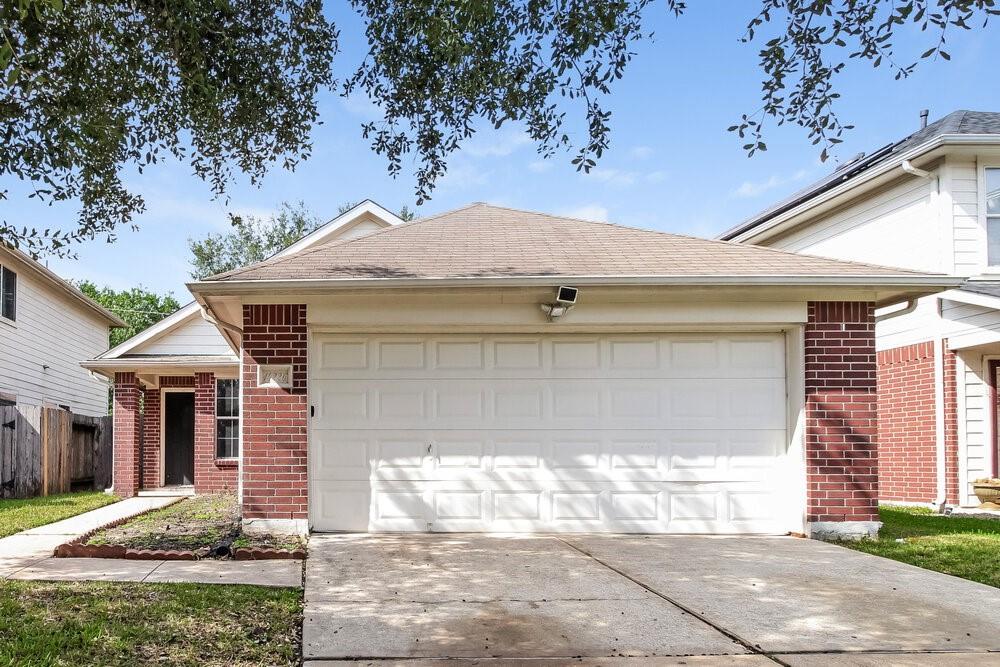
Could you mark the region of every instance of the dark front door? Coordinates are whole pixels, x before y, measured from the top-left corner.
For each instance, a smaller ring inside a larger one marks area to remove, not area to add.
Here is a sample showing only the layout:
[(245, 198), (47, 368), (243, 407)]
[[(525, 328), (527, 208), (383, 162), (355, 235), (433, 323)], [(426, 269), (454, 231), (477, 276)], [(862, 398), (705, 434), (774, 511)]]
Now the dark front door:
[(193, 485), (194, 463), (194, 392), (166, 392), (164, 396), (164, 451), (165, 485)]

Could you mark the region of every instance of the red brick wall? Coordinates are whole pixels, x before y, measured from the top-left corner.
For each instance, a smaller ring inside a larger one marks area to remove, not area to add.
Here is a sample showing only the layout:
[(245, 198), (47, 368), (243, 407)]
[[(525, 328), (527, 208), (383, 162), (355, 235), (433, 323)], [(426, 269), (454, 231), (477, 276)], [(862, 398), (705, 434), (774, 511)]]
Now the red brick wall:
[(115, 374), (114, 399), (114, 407), (113, 485), (115, 493), (121, 497), (130, 497), (135, 495), (140, 487), (140, 466), (139, 455), (141, 432), (140, 397), (141, 391), (134, 372), (119, 372)]
[[(937, 439), (935, 383), (935, 342), (926, 342), (880, 351), (878, 355), (879, 456), (880, 500), (931, 503), (937, 499)], [(944, 387), (946, 496), (949, 503), (958, 503), (958, 443), (956, 354), (947, 349), (946, 341), (943, 362)]]
[(865, 302), (809, 302), (805, 339), (806, 428), (805, 439), (807, 475), (807, 522), (877, 521), (878, 480), (876, 378), (874, 303)]
[(142, 450), (142, 476), (141, 487), (145, 489), (160, 487), (160, 454), (161, 396), (159, 388), (143, 389), (142, 431), (143, 435)]
[[(308, 412), (306, 382), (307, 372), (306, 305), (245, 305), (243, 309), (243, 375), (241, 384), (243, 415), (243, 518), (306, 519), (308, 510), (307, 487), (307, 446)], [(292, 389), (257, 386), (257, 364), (292, 364)]]
[(937, 493), (936, 470), (936, 426), (934, 356), (934, 342), (925, 342), (878, 352), (878, 405), (879, 481), (880, 499), (913, 502), (933, 502)]
[(216, 460), (216, 381), (214, 373), (206, 372), (195, 373), (194, 383), (195, 393), (194, 481), (195, 491), (199, 493), (210, 493), (237, 488), (238, 463), (234, 460)]

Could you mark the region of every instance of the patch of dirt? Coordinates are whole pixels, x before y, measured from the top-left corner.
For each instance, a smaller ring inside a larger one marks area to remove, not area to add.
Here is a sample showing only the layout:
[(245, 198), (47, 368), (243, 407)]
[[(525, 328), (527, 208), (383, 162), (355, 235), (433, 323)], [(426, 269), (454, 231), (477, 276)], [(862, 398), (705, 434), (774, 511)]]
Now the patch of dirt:
[(84, 544), (121, 546), (130, 549), (182, 551), (194, 551), (198, 557), (230, 557), (237, 547), (275, 549), (285, 551), (296, 551), (305, 549), (305, 541), (295, 536), (260, 534), (242, 534), (239, 504), (235, 493), (220, 493), (194, 496), (164, 508), (143, 514), (120, 525), (102, 530), (91, 536)]
[(118, 545), (133, 549), (192, 550), (215, 547), (221, 543), (234, 540), (240, 533), (240, 519), (239, 508), (235, 493), (223, 493), (196, 496), (188, 498), (167, 507), (141, 515), (123, 524), (97, 532), (85, 543), (93, 545)]

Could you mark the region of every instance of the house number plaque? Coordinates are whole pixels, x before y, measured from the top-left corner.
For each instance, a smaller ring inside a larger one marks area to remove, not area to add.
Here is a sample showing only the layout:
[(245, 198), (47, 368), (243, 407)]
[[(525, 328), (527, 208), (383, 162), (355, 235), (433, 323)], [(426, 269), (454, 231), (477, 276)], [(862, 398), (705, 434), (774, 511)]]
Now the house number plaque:
[(257, 383), (259, 387), (292, 388), (292, 369), (291, 365), (259, 365)]

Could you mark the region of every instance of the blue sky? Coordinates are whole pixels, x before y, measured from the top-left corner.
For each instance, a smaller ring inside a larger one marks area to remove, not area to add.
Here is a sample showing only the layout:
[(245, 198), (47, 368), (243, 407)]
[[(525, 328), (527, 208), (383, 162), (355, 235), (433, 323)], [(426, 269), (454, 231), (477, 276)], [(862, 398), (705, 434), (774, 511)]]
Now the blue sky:
[[(685, 16), (675, 19), (654, 3), (655, 42), (645, 43), (606, 105), (612, 110), (613, 146), (590, 176), (576, 172), (566, 154), (543, 162), (516, 126), (480, 134), (451, 159), (451, 169), (432, 199), (417, 210), (425, 215), (476, 201), (710, 237), (829, 172), (833, 163), (820, 164), (817, 150), (798, 127), (772, 128), (766, 138), (769, 151), (747, 159), (737, 138), (725, 130), (743, 113), (759, 108), (759, 77), (755, 47), (738, 41), (755, 3), (694, 3)], [(137, 219), (138, 231), (123, 230), (114, 244), (93, 241), (79, 247), (77, 260), (50, 259), (49, 266), (65, 277), (125, 288), (139, 284), (187, 300), (188, 256), (187, 239), (228, 228), (226, 210), (267, 215), (283, 201), (302, 201), (322, 218), (334, 217), (340, 204), (369, 197), (392, 209), (414, 203), (412, 178), (406, 173), (394, 181), (360, 135), (360, 124), (376, 111), (365, 99), (346, 100), (332, 93), (323, 95), (321, 108), (324, 124), (314, 131), (314, 156), (292, 173), (275, 169), (257, 189), (243, 180), (233, 185), (228, 210), (184, 164), (166, 163), (127, 178), (127, 185), (145, 197), (148, 211)], [(952, 37), (951, 62), (924, 62), (912, 78), (895, 82), (890, 72), (859, 63), (850, 65), (839, 82), (841, 116), (855, 125), (835, 157), (842, 159), (884, 145), (917, 129), (919, 109), (930, 108), (932, 120), (956, 109), (1000, 110), (995, 68), (1000, 59), (1000, 33), (997, 25)], [(74, 222), (74, 206), (37, 206), (14, 198), (3, 205), (6, 219), (38, 226), (68, 227)], [(345, 10), (336, 10), (343, 50), (335, 64), (340, 77), (350, 72), (361, 58), (364, 41), (357, 19)], [(896, 41), (902, 60), (910, 60), (925, 48), (925, 42), (908, 36)]]

